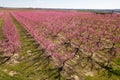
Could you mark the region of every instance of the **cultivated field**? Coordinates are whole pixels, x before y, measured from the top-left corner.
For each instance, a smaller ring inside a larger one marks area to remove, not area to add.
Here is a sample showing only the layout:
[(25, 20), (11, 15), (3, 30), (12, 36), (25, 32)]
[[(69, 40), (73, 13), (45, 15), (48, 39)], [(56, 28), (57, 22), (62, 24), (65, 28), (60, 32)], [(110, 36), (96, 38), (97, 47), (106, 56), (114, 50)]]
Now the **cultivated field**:
[(1, 10), (0, 13), (0, 80), (120, 80), (120, 14), (113, 13), (111, 14), (102, 14), (98, 13), (96, 14), (92, 12), (65, 11), (53, 10)]

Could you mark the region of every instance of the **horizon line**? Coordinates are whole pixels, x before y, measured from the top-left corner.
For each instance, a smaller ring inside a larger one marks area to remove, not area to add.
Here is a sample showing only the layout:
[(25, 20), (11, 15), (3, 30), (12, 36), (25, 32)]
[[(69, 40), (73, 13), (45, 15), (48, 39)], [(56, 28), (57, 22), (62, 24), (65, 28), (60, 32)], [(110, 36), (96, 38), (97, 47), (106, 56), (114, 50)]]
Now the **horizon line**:
[(112, 9), (108, 8), (110, 9), (106, 8), (105, 9), (99, 8), (51, 8), (53, 7), (48, 8), (44, 7), (46, 8), (34, 7), (6, 7), (0, 6), (0, 8), (19, 8), (17, 9), (24, 8), (25, 9), (26, 8), (39, 9), (66, 9), (71, 10), (69, 9), (74, 10), (76, 9), (77, 10), (83, 9), (81, 10), (115, 10), (120, 9), (120, 8), (110, 8)]

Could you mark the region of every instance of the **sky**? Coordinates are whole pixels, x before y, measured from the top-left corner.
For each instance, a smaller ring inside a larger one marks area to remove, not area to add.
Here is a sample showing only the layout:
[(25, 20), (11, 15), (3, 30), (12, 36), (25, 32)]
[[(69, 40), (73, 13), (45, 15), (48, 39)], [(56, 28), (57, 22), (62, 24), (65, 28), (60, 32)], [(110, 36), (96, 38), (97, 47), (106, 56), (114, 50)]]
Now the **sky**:
[(38, 8), (59, 8), (74, 9), (120, 9), (120, 0), (0, 0), (0, 6), (5, 7), (15, 7), (19, 8), (21, 7), (25, 7), (29, 8), (27, 7)]

